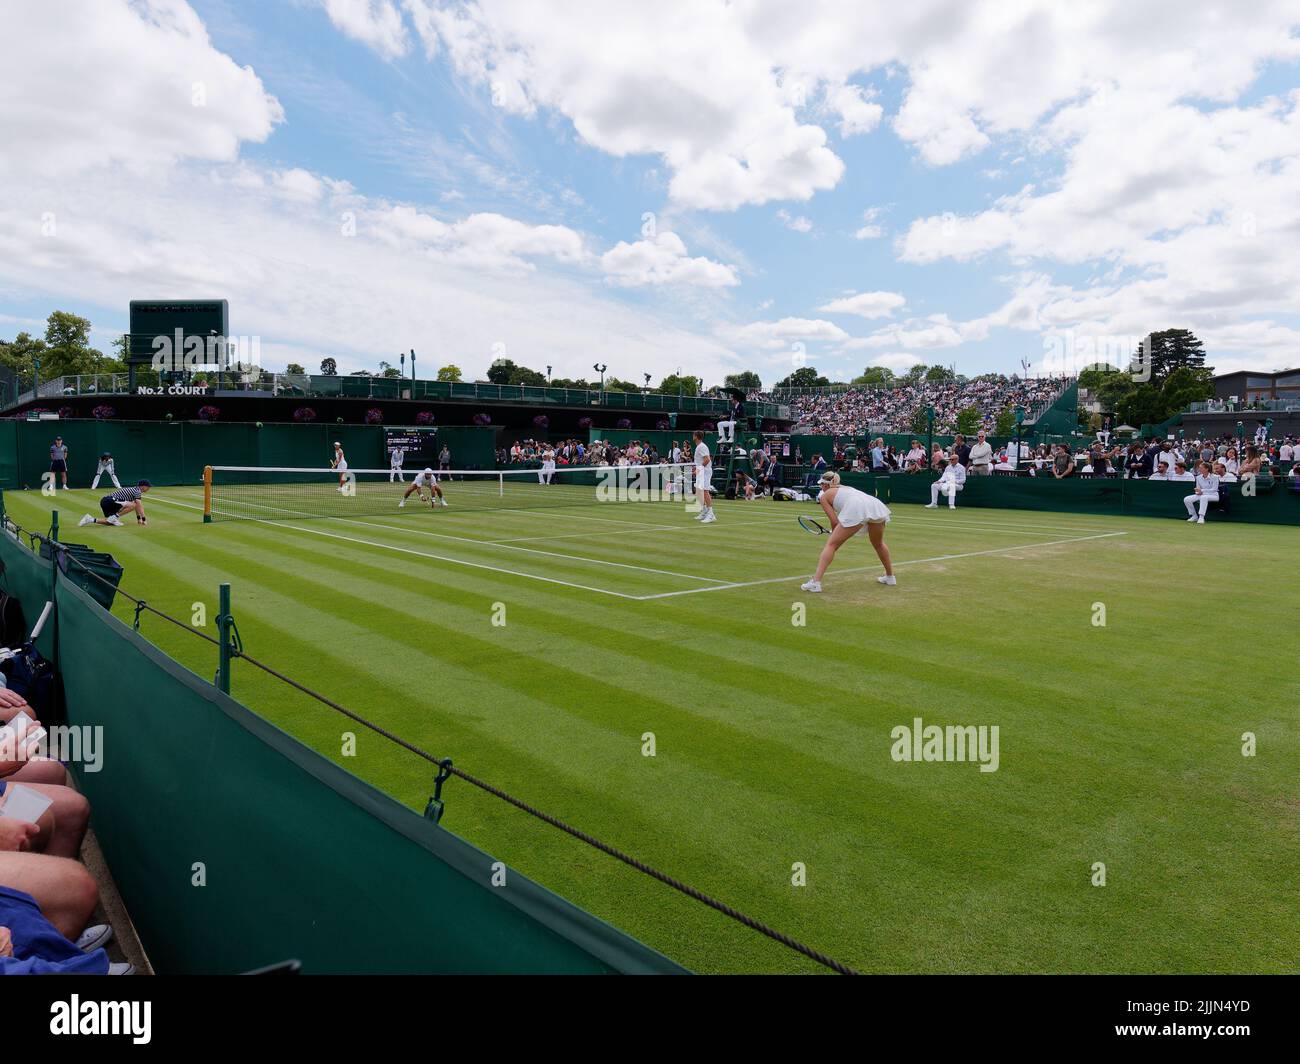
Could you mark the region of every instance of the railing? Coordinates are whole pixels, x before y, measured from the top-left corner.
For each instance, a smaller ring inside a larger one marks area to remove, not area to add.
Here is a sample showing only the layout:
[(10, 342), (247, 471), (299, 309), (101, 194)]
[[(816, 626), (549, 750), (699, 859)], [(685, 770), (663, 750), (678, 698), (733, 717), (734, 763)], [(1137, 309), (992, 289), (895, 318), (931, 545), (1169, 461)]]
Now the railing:
[(1220, 399), (1192, 403), (1187, 412), (1191, 413), (1278, 412), (1300, 412), (1300, 395), (1291, 398), (1277, 399), (1259, 399), (1231, 401)]
[[(436, 381), (354, 375), (271, 374), (255, 381), (246, 381), (235, 375), (222, 381), (222, 391), (266, 393), (275, 396), (363, 398), (381, 400), (403, 399), (448, 402), (514, 402), (540, 406), (596, 407), (633, 411), (659, 411), (721, 416), (729, 410), (729, 400), (660, 393)], [(126, 373), (58, 377), (41, 383), (37, 393), (27, 392), (19, 396), (19, 405), (33, 400), (92, 395), (122, 395), (130, 392)], [(747, 403), (745, 413), (764, 419), (788, 420), (788, 406), (772, 403)], [(205, 379), (212, 384), (216, 383), (210, 374)]]

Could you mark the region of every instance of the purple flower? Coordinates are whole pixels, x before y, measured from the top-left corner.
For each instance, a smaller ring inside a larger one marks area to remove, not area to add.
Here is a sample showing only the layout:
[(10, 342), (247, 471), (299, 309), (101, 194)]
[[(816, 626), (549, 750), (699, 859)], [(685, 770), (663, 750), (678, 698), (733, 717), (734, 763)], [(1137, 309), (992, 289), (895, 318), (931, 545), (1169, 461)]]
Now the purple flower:
[(542, 414), (536, 416), (532, 419), (532, 423), (536, 428), (544, 430), (548, 428), (549, 424), (549, 419), (546, 415)]
[(366, 424), (374, 425), (382, 423), (383, 419), (383, 415), (381, 410), (377, 408), (372, 408), (367, 410), (364, 416), (364, 420)]
[(314, 421), (317, 415), (315, 410), (310, 407), (304, 406), (296, 409), (293, 414), (294, 421), (305, 422)]
[(69, 406), (65, 406), (60, 408), (58, 412), (60, 419), (67, 419), (75, 417), (75, 412), (73, 408)]
[(700, 426), (701, 430), (705, 432), (711, 432), (716, 430), (716, 424), (712, 421), (705, 420)]
[(417, 424), (426, 425), (435, 422), (435, 416), (432, 411), (424, 410), (417, 413), (416, 420)]
[(585, 416), (579, 419), (578, 424), (581, 429), (586, 430), (590, 429), (594, 423), (591, 417)]
[(631, 419), (626, 418), (620, 418), (617, 423), (617, 428), (621, 430), (631, 429), (632, 425)]
[(93, 417), (101, 420), (110, 419), (116, 416), (115, 408), (107, 404), (102, 404), (95, 407), (92, 412)]
[(205, 422), (219, 420), (220, 412), (219, 408), (213, 405), (204, 405), (199, 409), (198, 414), (199, 419)]
[(481, 412), (474, 415), (472, 419), (474, 425), (482, 427), (491, 424), (491, 417), (486, 413)]
[(670, 422), (666, 419), (659, 419), (656, 423), (656, 429), (661, 430), (666, 430), (670, 428)]

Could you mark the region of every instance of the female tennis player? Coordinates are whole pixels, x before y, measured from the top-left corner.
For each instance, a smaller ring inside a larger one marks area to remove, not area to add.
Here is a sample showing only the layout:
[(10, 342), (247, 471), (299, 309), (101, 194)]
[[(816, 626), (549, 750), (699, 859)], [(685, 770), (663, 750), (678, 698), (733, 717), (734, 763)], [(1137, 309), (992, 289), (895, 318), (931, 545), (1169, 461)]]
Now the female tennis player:
[(331, 463), (331, 468), (339, 473), (339, 484), (338, 491), (343, 493), (346, 480), (347, 462), (342, 448), (340, 442), (335, 441), (333, 445), (334, 453), (334, 457)]
[(832, 530), (819, 558), (816, 571), (812, 579), (801, 585), (801, 591), (822, 592), (821, 579), (834, 559), (840, 546), (865, 528), (873, 547), (885, 569), (885, 574), (876, 578), (881, 584), (896, 585), (889, 548), (884, 541), (884, 528), (891, 518), (891, 511), (878, 498), (848, 485), (841, 485), (839, 473), (828, 471), (820, 477), (821, 490), (818, 501), (830, 522)]
[(426, 467), (422, 472), (416, 475), (399, 503), (399, 508), (405, 507), (408, 496), (419, 491), (422, 501), (424, 496), (424, 489), (428, 488), (430, 492), (430, 505), (434, 506), (441, 505), (445, 507), (449, 506), (437, 481), (437, 477), (432, 468)]

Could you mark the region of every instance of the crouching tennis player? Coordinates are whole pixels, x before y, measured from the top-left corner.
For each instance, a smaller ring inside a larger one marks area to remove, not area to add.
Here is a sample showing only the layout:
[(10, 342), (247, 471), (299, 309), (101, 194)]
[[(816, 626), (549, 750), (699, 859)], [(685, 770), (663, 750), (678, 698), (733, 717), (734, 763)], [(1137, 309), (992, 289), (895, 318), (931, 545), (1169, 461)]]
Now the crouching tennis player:
[[(440, 506), (447, 507), (448, 504), (438, 483), (437, 476), (430, 467), (426, 467), (422, 472), (416, 475), (404, 494), (398, 505), (399, 509), (405, 507), (407, 499), (413, 494), (418, 492), (421, 501), (426, 501), (432, 506)], [(426, 500), (426, 489), (428, 494)]]
[(142, 478), (135, 487), (120, 488), (101, 499), (102, 518), (96, 518), (91, 514), (84, 515), (79, 522), (79, 526), (84, 526), (92, 523), (116, 526), (122, 525), (121, 515), (135, 513), (138, 524), (147, 524), (147, 519), (143, 505), (143, 495), (151, 489), (151, 482)]
[(884, 539), (884, 529), (891, 517), (890, 509), (874, 496), (848, 485), (841, 485), (839, 473), (827, 471), (820, 478), (821, 489), (818, 500), (832, 526), (832, 530), (820, 555), (816, 571), (812, 579), (801, 585), (801, 589), (810, 592), (821, 592), (821, 578), (834, 559), (840, 546), (866, 528), (871, 543), (885, 569), (885, 574), (876, 578), (880, 583), (892, 586), (896, 584), (890, 553)]

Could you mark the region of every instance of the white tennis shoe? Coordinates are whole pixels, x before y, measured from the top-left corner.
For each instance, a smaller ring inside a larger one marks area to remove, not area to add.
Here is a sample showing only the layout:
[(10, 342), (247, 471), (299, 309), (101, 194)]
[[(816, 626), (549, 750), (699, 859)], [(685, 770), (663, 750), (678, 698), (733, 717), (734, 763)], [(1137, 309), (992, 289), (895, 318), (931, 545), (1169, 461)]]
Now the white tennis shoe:
[(94, 522), (94, 517), (90, 514), (86, 514), (78, 521), (78, 527), (81, 527), (90, 524)]
[(117, 526), (121, 526), (122, 524), (121, 520), (117, 516), (113, 515), (106, 518), (107, 522), (112, 525)]
[(810, 580), (801, 585), (800, 589), (809, 592), (818, 593), (822, 591), (822, 586), (820, 582), (815, 580)]
[(896, 577), (892, 575), (882, 575), (877, 577), (877, 581), (882, 584), (889, 586), (896, 586)]
[(701, 523), (712, 523), (716, 521), (716, 514), (710, 509), (701, 519)]

